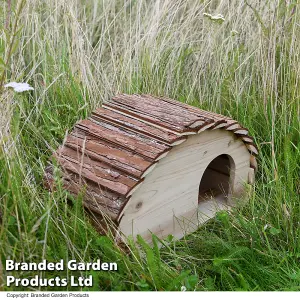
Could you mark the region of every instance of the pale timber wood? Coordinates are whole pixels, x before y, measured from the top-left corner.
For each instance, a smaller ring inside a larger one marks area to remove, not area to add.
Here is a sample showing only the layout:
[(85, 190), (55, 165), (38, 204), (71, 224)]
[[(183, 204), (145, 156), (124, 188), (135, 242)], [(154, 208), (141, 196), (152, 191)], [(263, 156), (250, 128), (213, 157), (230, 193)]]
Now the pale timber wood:
[(253, 168), (250, 168), (249, 170), (248, 179), (248, 183), (252, 185), (254, 184), (255, 176), (255, 172)]
[[(229, 155), (235, 163), (232, 179), (231, 187), (235, 189), (231, 191), (233, 196), (240, 196), (244, 190), (243, 185), (248, 182), (248, 175), (250, 167), (250, 155), (243, 143), (240, 139), (236, 139), (233, 133), (219, 129), (209, 132), (204, 132), (198, 135), (189, 137), (186, 142), (173, 148), (166, 157), (159, 162), (154, 170), (149, 174), (136, 192), (132, 195), (131, 199), (125, 206), (120, 216), (121, 220), (119, 227), (122, 232), (126, 235), (131, 235), (135, 237), (138, 233), (145, 237), (151, 232), (157, 234), (161, 237), (165, 237), (169, 234), (175, 234), (179, 238), (185, 234), (194, 231), (196, 227), (201, 224), (201, 219), (198, 218), (198, 204), (199, 184), (205, 169), (213, 159), (220, 155), (225, 154)], [(199, 213), (204, 219), (208, 209), (212, 209), (210, 204), (204, 203), (205, 210), (201, 211), (201, 205)], [(210, 217), (215, 213), (215, 209), (207, 216)], [(228, 201), (226, 205), (231, 205), (232, 201)]]

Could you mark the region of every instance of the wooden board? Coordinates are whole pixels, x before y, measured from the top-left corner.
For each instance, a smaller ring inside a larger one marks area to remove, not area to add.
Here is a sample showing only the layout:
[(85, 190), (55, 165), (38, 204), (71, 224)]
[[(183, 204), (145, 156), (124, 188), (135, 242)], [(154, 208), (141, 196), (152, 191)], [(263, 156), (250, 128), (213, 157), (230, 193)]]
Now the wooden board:
[(170, 103), (162, 101), (158, 98), (150, 96), (134, 95), (119, 95), (112, 98), (112, 101), (105, 103), (105, 107), (117, 108), (121, 111), (125, 111), (129, 115), (135, 116), (143, 120), (149, 121), (162, 127), (168, 128), (178, 133), (195, 131), (195, 130), (208, 123), (214, 123), (214, 120), (199, 113), (190, 112), (187, 110)]
[(121, 148), (125, 148), (151, 159), (157, 159), (162, 153), (166, 152), (171, 148), (167, 144), (161, 143), (157, 141), (152, 138), (145, 135), (135, 133), (127, 129), (101, 122), (88, 120), (84, 120), (76, 125), (75, 129), (78, 129), (96, 137), (107, 141)]
[(182, 143), (187, 139), (185, 137), (176, 134), (162, 129), (125, 115), (108, 109), (100, 108), (93, 113), (91, 118), (97, 121), (104, 120), (112, 124), (118, 124), (118, 126), (124, 127), (129, 129), (135, 132), (141, 133), (151, 137), (156, 140), (171, 145), (176, 145)]
[(87, 134), (83, 134), (78, 131), (71, 133), (65, 140), (64, 146), (68, 147), (86, 155), (98, 161), (104, 162), (112, 167), (120, 170), (132, 176), (137, 178), (141, 177), (148, 168), (153, 164), (152, 160), (140, 155), (133, 151), (125, 149), (121, 149), (104, 140), (99, 139), (94, 136)]
[[(198, 219), (198, 203), (199, 185), (205, 169), (214, 158), (222, 154), (226, 154), (230, 155), (234, 162), (235, 171), (231, 174), (232, 182), (230, 186), (235, 188), (230, 192), (235, 196), (239, 196), (244, 190), (244, 184), (248, 182), (248, 174), (250, 167), (250, 155), (243, 143), (240, 139), (236, 139), (232, 133), (218, 129), (210, 132), (208, 131), (195, 136), (190, 136), (186, 142), (173, 148), (166, 157), (159, 162), (157, 166), (145, 179), (143, 183), (125, 206), (121, 215), (120, 230), (126, 235), (131, 235), (135, 236), (140, 233), (144, 238), (148, 236), (150, 231), (162, 237), (164, 237), (175, 232), (177, 237), (181, 237), (185, 234), (195, 230), (195, 225), (188, 228), (187, 224), (197, 224), (197, 227), (201, 223)], [(185, 231), (180, 230), (180, 225), (184, 225)], [(158, 228), (163, 228), (163, 232), (157, 232)], [(233, 204), (229, 200), (228, 205)], [(167, 228), (164, 224), (169, 224)], [(187, 219), (194, 216), (191, 220)]]

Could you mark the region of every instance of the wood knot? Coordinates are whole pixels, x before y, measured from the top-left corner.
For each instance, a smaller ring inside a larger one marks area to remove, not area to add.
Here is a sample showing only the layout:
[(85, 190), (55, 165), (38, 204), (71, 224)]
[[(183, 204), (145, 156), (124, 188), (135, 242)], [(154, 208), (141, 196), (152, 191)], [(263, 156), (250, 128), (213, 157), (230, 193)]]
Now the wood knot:
[(140, 209), (142, 206), (142, 202), (138, 202), (136, 206), (136, 209)]

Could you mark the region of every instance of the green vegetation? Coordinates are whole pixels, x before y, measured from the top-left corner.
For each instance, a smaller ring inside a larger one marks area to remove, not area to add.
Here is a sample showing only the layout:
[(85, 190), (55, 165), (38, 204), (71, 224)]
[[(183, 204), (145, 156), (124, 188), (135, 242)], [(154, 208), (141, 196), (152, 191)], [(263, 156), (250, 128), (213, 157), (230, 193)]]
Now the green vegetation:
[[(286, 1), (209, 1), (180, 0), (152, 1), (117, 0), (105, 1), (40, 1), (8, 0), (0, 9), (1, 26), (0, 45), (0, 121), (0, 208), (3, 220), (0, 230), (0, 253), (2, 264), (8, 259), (18, 261), (53, 261), (74, 259), (89, 262), (100, 258), (104, 261), (116, 261), (119, 265), (119, 272), (94, 272), (94, 290), (180, 290), (183, 285), (189, 290), (300, 290), (300, 125), (300, 10), (296, 0)], [(51, 194), (44, 190), (42, 183), (44, 169), (53, 150), (57, 148), (77, 120), (84, 118), (103, 101), (117, 93), (148, 93), (168, 96), (199, 107), (228, 115), (240, 121), (254, 137), (260, 151), (255, 185), (248, 193), (248, 204), (229, 213), (222, 212), (195, 233), (178, 242), (169, 241), (169, 245), (158, 250), (156, 237), (152, 248), (139, 239), (141, 252), (131, 243), (129, 256), (116, 247), (110, 238), (100, 236), (89, 223), (78, 198), (68, 205), (66, 192), (60, 188)], [(14, 81), (27, 82), (36, 90), (17, 94), (11, 89), (3, 88), (3, 84)], [(3, 282), (7, 273), (0, 264), (0, 289), (9, 290)], [(212, 15), (222, 13), (226, 21), (212, 19), (202, 15), (206, 12)], [(17, 277), (33, 277), (37, 272), (16, 272), (11, 273)], [(61, 277), (73, 275), (60, 272)], [(55, 274), (45, 273), (48, 278)]]

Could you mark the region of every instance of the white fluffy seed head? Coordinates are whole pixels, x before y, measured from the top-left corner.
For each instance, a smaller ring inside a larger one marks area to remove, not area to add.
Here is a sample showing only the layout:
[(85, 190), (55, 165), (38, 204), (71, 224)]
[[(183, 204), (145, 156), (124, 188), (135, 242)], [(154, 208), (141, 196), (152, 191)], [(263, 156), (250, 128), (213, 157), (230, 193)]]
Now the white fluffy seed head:
[(19, 93), (22, 92), (32, 90), (33, 90), (35, 89), (28, 84), (29, 83), (23, 83), (11, 82), (9, 83), (4, 85), (5, 89), (6, 88), (10, 87), (14, 89), (14, 91)]

